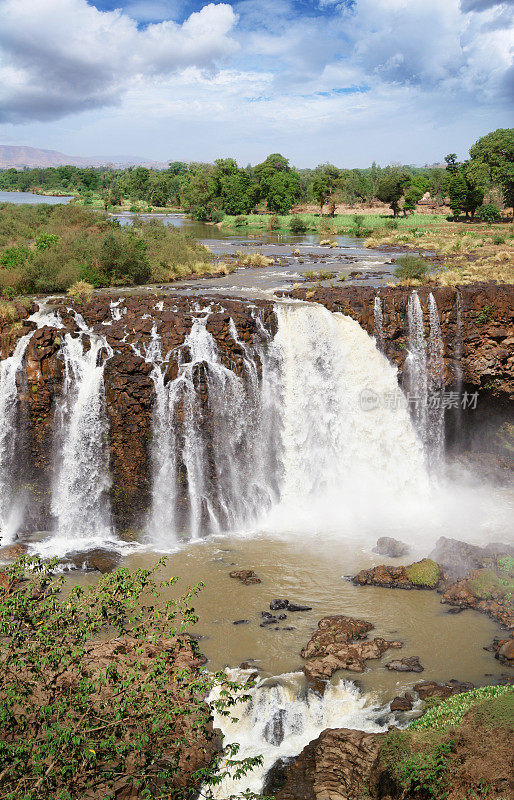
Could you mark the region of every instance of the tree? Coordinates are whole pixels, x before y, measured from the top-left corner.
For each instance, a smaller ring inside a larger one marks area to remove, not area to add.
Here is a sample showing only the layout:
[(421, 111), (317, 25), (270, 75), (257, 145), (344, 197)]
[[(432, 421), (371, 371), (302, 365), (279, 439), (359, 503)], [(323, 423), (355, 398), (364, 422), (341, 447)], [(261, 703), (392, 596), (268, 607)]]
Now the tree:
[(448, 174), (452, 175), (456, 174), (460, 166), (459, 162), (457, 160), (457, 156), (455, 153), (447, 154), (444, 159), (447, 165), (446, 169)]
[(331, 164), (325, 164), (317, 169), (311, 187), (312, 194), (320, 206), (320, 213), (323, 214), (323, 207), (326, 203), (330, 203), (332, 216), (335, 214), (335, 197), (338, 190), (341, 186), (341, 170)]
[(509, 129), (498, 129), (479, 139), (470, 150), (470, 170), (478, 184), (483, 184), (484, 178), (488, 178), (495, 184), (501, 187), (506, 207), (514, 207), (514, 128)]
[(137, 797), (187, 799), (197, 795), (201, 785), (215, 785), (231, 775), (245, 775), (263, 761), (260, 756), (236, 760), (237, 744), (230, 744), (219, 751), (212, 732), (211, 710), (204, 697), (219, 687), (213, 706), (223, 716), (230, 716), (230, 710), (247, 701), (254, 683), (236, 684), (225, 672), (213, 674), (200, 670), (202, 659), (196, 642), (185, 633), (198, 619), (192, 604), (202, 585), (191, 587), (180, 600), (162, 598), (178, 580), (155, 580), (155, 572), (166, 564), (163, 558), (154, 569), (118, 570), (86, 588), (78, 586), (64, 592), (64, 578), (53, 574), (56, 562), (43, 562), (36, 558), (23, 558), (3, 569), (0, 591), (0, 689), (1, 706), (0, 747), (0, 791), (2, 798), (33, 800), (83, 800), (87, 798)]
[(268, 209), (273, 212), (279, 214), (287, 214), (291, 209), (299, 193), (300, 185), (298, 177), (295, 173), (289, 172), (277, 172), (269, 179), (266, 199)]
[(376, 195), (379, 200), (383, 202), (388, 203), (393, 211), (394, 217), (397, 217), (399, 212), (399, 204), (404, 192), (410, 181), (410, 175), (402, 170), (392, 170), (382, 176), (377, 187), (377, 191)]
[(219, 159), (215, 161), (214, 176), (216, 183), (216, 194), (219, 199), (221, 207), (225, 213), (232, 215), (246, 214), (253, 210), (257, 202), (259, 194), (259, 188), (257, 184), (250, 176), (246, 170), (238, 168), (237, 163), (232, 159)]
[(452, 175), (448, 187), (450, 202), (450, 207), (455, 218), (459, 217), (465, 207), (468, 190), (465, 178), (461, 170)]
[(195, 165), (190, 171), (189, 179), (182, 188), (181, 199), (184, 208), (195, 220), (217, 222), (222, 218), (223, 214), (217, 193), (217, 183), (214, 174), (214, 169), (207, 165)]

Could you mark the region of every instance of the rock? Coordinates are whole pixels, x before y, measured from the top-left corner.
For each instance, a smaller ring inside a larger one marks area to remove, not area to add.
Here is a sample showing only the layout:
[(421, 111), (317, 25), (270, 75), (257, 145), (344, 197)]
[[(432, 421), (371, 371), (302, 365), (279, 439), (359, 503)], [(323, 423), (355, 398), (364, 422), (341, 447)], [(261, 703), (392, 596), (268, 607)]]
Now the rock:
[(469, 691), (475, 688), (473, 684), (468, 682), (461, 682), (453, 679), (444, 684), (439, 684), (433, 681), (424, 681), (415, 684), (413, 688), (417, 693), (421, 700), (425, 700), (431, 697), (446, 699), (453, 695)]
[(291, 603), (289, 603), (287, 607), (289, 611), (294, 612), (303, 612), (312, 610), (312, 607)]
[(514, 556), (514, 549), (511, 545), (498, 543), (491, 544), (486, 547), (481, 547), (443, 536), (438, 539), (430, 557), (439, 563), (445, 572), (449, 573), (452, 578), (465, 576), (472, 570), (481, 569), (492, 566), (501, 556)]
[(264, 737), (267, 742), (275, 746), (279, 746), (282, 742), (284, 738), (284, 723), (287, 713), (285, 709), (279, 709), (274, 713), (272, 718), (266, 724), (264, 730)]
[(309, 743), (290, 766), (284, 766), (285, 780), (283, 786), (275, 796), (276, 800), (345, 800), (361, 798), (368, 794), (367, 788), (373, 771), (378, 763), (379, 749), (385, 734), (374, 734), (344, 728), (324, 730), (318, 738)]
[(435, 589), (441, 577), (441, 570), (437, 563), (431, 559), (424, 559), (407, 566), (393, 566), (381, 565), (368, 569), (363, 570), (353, 577), (353, 583), (360, 585), (375, 585), (387, 588), (412, 589)]
[(249, 569), (245, 570), (235, 570), (230, 572), (229, 575), (231, 578), (238, 579), (244, 584), (247, 585), (261, 583), (261, 579), (257, 576), (254, 570)]
[(366, 660), (380, 658), (387, 649), (402, 647), (400, 642), (390, 642), (378, 637), (368, 641), (365, 636), (373, 627), (372, 623), (340, 615), (322, 618), (318, 624), (318, 628), (300, 654), (306, 661), (304, 669), (307, 679), (316, 684), (321, 680), (328, 680), (335, 671), (342, 669), (359, 672), (364, 670)]
[(28, 549), (27, 545), (20, 543), (8, 545), (0, 548), (0, 561), (5, 562), (10, 562), (15, 560), (26, 554)]
[(496, 657), (502, 664), (506, 664), (510, 666), (514, 666), (514, 637), (509, 639), (500, 641), (499, 644), (495, 658)]
[(392, 537), (380, 537), (377, 541), (377, 545), (373, 548), (373, 552), (393, 558), (399, 558), (409, 553), (409, 547), (404, 543)]
[(266, 797), (274, 797), (283, 787), (286, 781), (286, 768), (295, 762), (295, 757), (282, 757), (277, 760), (266, 774), (262, 790), (262, 795)]
[(285, 614), (279, 614), (277, 618), (278, 618), (278, 620), (282, 621), (287, 619), (287, 615)]
[(420, 672), (424, 671), (424, 667), (419, 663), (419, 657), (414, 656), (412, 657), (407, 657), (400, 659), (394, 660), (386, 664), (387, 669), (402, 672)]
[(406, 692), (404, 696), (398, 696), (393, 699), (390, 704), (390, 708), (391, 712), (400, 711), (407, 711), (412, 710), (413, 704), (413, 699), (410, 693)]
[(459, 578), (453, 581), (446, 582), (443, 588), (441, 603), (446, 604), (463, 609), (470, 608), (488, 615), (509, 630), (514, 630), (514, 616), (508, 583), (512, 586), (512, 578), (506, 578), (507, 572), (499, 574), (497, 569), (485, 568), (470, 571), (466, 578)]
[(77, 569), (81, 569), (87, 571), (97, 571), (105, 574), (114, 570), (119, 565), (121, 558), (119, 553), (102, 548), (98, 548), (85, 553), (76, 553), (68, 557), (69, 562), (73, 564)]
[(242, 625), (249, 624), (250, 621), (245, 619), (241, 619), (233, 622), (233, 625)]
[(270, 610), (274, 611), (279, 610), (286, 609), (288, 606), (288, 600), (286, 599), (275, 599), (270, 602)]

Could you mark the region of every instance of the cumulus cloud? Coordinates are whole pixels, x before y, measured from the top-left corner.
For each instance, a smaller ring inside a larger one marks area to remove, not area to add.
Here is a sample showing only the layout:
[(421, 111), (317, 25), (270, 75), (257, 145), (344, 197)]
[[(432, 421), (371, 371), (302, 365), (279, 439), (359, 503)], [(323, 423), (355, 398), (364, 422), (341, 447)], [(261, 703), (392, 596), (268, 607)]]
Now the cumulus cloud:
[(1, 27), (0, 32), (0, 121), (12, 122), (58, 118), (73, 112), (120, 103), (124, 92), (137, 75), (144, 74), (149, 80), (167, 76), (188, 66), (211, 67), (224, 57), (234, 53), (238, 46), (230, 34), (237, 20), (231, 5), (210, 3), (191, 15), (180, 25), (170, 20), (151, 24), (140, 30), (136, 21), (121, 11), (102, 11), (82, 0), (0, 0)]

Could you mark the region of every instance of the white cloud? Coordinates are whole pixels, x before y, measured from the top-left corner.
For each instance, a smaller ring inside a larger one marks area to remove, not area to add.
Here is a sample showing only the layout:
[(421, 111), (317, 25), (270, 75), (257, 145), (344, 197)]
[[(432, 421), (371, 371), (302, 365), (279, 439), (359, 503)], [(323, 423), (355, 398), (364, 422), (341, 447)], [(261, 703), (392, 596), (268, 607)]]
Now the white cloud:
[(149, 25), (143, 30), (138, 29), (136, 21), (121, 11), (103, 12), (83, 0), (0, 0), (2, 23), (0, 34), (0, 82), (1, 88), (0, 119), (10, 121), (55, 118), (75, 111), (114, 104), (121, 101), (121, 95), (137, 74), (166, 76), (188, 65), (211, 67), (220, 59), (234, 53), (237, 48), (236, 41), (229, 36), (237, 20), (231, 5), (210, 3), (191, 15), (181, 25), (169, 20)]

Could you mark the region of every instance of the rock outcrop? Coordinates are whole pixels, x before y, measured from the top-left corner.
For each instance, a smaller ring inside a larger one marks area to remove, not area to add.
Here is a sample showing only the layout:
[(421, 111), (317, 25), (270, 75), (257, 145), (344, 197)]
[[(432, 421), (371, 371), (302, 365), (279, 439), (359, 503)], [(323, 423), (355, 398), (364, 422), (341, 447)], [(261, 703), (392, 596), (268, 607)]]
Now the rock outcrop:
[(360, 571), (352, 580), (357, 585), (373, 585), (388, 588), (407, 589), (435, 589), (441, 577), (441, 571), (437, 563), (431, 559), (424, 559), (407, 566), (393, 566), (381, 565)]

